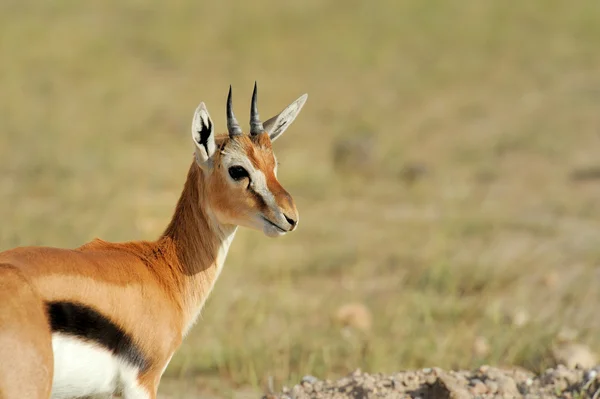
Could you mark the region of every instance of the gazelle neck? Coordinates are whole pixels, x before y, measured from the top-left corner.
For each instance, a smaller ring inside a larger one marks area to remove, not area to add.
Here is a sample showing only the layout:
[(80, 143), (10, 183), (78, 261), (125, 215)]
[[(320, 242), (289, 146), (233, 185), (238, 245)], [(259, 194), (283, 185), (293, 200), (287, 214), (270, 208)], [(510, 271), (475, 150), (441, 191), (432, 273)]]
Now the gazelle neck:
[(214, 285), (221, 271), (231, 243), (238, 226), (220, 224), (208, 206), (204, 171), (194, 161), (190, 167), (185, 185), (178, 202), (172, 219), (159, 241), (166, 252), (174, 254), (169, 263), (180, 291), (177, 293), (184, 313), (185, 320), (184, 332), (188, 330), (194, 322)]

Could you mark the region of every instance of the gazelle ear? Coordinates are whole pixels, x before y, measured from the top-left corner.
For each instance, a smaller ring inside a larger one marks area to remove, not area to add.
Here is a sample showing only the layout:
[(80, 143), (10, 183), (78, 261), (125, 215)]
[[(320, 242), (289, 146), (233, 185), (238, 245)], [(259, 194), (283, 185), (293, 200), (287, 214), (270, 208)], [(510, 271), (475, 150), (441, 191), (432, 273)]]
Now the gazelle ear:
[(199, 166), (203, 168), (209, 167), (211, 163), (211, 159), (216, 150), (216, 146), (214, 136), (214, 126), (206, 107), (204, 103), (201, 101), (195, 112), (192, 123), (192, 136), (196, 149), (196, 160)]
[(271, 140), (272, 141), (276, 140), (289, 126), (295, 119), (301, 110), (307, 99), (308, 95), (304, 94), (288, 106), (277, 115), (263, 123), (264, 129), (268, 133)]

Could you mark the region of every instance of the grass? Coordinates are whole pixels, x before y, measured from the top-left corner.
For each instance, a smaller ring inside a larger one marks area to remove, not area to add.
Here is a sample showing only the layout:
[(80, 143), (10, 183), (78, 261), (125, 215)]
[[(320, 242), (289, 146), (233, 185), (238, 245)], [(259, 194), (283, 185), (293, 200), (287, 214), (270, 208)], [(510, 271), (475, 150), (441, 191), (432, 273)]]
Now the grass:
[[(226, 88), (233, 83), (236, 110), (243, 121), (255, 78), (261, 86), (261, 115), (273, 114), (305, 91), (310, 97), (300, 117), (275, 147), (280, 163), (280, 180), (295, 197), (302, 218), (298, 232), (274, 241), (256, 232), (240, 231), (231, 250), (227, 265), (197, 325), (169, 366), (163, 392), (211, 388), (216, 396), (233, 395), (241, 389), (264, 389), (270, 375), (278, 387), (308, 374), (332, 378), (357, 367), (377, 373), (424, 366), (471, 367), (484, 363), (542, 369), (552, 362), (548, 349), (560, 328), (575, 325), (582, 341), (598, 351), (600, 338), (597, 313), (600, 251), (600, 185), (596, 177), (573, 179), (573, 172), (599, 168), (600, 132), (600, 3), (590, 0), (567, 3), (551, 0), (522, 2), (382, 0), (376, 6), (361, 1), (249, 2), (143, 2), (7, 1), (0, 4), (0, 216), (0, 249), (33, 244), (75, 247), (97, 236), (114, 241), (155, 238), (167, 224), (184, 180), (192, 149), (188, 134), (192, 111), (203, 100), (222, 130)], [(334, 316), (341, 305), (358, 302), (368, 307), (374, 318), (369, 332), (342, 328)], [(371, 141), (375, 148), (368, 159), (347, 153), (345, 168), (336, 167), (334, 153), (339, 143)], [(480, 358), (473, 354), (472, 345), (478, 335), (487, 338), (491, 351)], [(528, 324), (519, 328), (509, 321), (517, 308), (529, 314)], [(413, 164), (425, 171), (409, 183), (403, 171)]]

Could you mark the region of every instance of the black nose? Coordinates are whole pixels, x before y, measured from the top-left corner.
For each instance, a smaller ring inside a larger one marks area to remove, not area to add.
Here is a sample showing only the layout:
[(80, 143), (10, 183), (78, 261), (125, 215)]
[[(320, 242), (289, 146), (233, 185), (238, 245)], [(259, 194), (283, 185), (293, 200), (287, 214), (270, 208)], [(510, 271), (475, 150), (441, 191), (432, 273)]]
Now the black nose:
[(284, 216), (287, 222), (293, 227), (297, 224), (296, 220), (290, 218), (286, 215), (284, 213)]

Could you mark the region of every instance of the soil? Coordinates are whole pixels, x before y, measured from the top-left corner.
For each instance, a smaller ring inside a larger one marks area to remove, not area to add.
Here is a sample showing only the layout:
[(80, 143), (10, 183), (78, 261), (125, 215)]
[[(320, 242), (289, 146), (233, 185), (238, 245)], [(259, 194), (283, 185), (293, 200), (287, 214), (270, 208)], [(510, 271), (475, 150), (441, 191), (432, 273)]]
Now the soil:
[(522, 369), (502, 369), (485, 366), (469, 371), (445, 371), (438, 368), (399, 372), (391, 375), (369, 374), (357, 370), (347, 376), (335, 381), (320, 380), (312, 376), (305, 376), (299, 384), (291, 388), (284, 388), (282, 392), (264, 395), (262, 399), (306, 399), (310, 398), (329, 399), (369, 399), (374, 398), (415, 399), (520, 398), (528, 398), (600, 399), (600, 366), (588, 369), (575, 368), (571, 369), (560, 365), (537, 375)]

